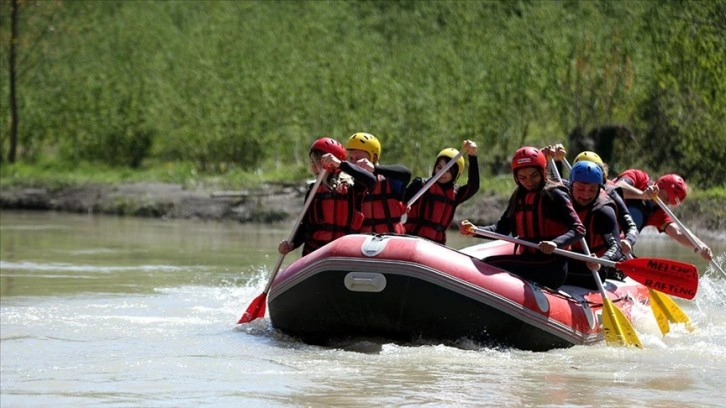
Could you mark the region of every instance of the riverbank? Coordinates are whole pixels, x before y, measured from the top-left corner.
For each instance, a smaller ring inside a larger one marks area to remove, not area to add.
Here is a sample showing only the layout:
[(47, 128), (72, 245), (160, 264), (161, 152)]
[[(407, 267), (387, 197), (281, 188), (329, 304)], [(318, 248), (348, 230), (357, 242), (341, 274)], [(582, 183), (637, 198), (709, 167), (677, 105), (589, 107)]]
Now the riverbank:
[[(170, 219), (195, 219), (223, 221), (269, 223), (285, 222), (293, 220), (302, 208), (306, 186), (302, 183), (266, 183), (252, 190), (230, 191), (217, 191), (202, 187), (189, 188), (177, 184), (136, 182), (132, 183), (110, 184), (89, 183), (60, 187), (38, 187), (4, 186), (0, 192), (0, 209), (59, 211), (63, 212), (163, 218)], [(692, 229), (712, 235), (721, 236), (726, 228), (726, 205), (721, 198), (695, 197), (673, 210), (681, 220)], [(475, 197), (462, 205), (457, 211), (455, 223), (466, 218), (479, 225), (495, 223), (506, 207), (508, 197), (480, 190)]]

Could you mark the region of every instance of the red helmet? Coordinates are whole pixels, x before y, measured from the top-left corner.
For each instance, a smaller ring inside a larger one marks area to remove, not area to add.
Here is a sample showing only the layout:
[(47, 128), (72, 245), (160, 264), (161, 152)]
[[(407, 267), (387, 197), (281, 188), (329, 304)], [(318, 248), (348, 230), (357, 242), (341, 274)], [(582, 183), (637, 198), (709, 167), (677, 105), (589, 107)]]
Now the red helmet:
[(511, 164), (513, 173), (520, 168), (529, 167), (536, 167), (541, 168), (544, 175), (546, 172), (546, 165), (547, 161), (543, 153), (538, 148), (526, 146), (518, 149), (513, 156)]
[(657, 179), (657, 185), (661, 190), (665, 190), (668, 195), (668, 203), (671, 205), (678, 205), (686, 199), (688, 189), (687, 185), (682, 177), (676, 174), (666, 174)]
[(311, 153), (314, 151), (319, 151), (325, 153), (330, 153), (340, 160), (344, 162), (347, 158), (347, 152), (345, 148), (341, 143), (334, 139), (328, 137), (324, 137), (317, 140), (311, 145), (310, 152)]

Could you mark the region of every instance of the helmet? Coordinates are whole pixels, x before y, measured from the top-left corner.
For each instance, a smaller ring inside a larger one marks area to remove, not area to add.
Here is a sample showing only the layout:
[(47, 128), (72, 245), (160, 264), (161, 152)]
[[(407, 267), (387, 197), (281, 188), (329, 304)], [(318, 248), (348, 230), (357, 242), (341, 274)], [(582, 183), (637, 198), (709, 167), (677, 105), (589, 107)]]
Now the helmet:
[(330, 153), (340, 160), (345, 161), (347, 157), (347, 152), (341, 143), (334, 139), (328, 137), (324, 137), (318, 139), (312, 144), (310, 149), (310, 153), (313, 153), (313, 151), (319, 151), (325, 153)]
[(521, 168), (528, 167), (537, 167), (542, 169), (544, 175), (546, 172), (546, 159), (543, 153), (538, 148), (526, 146), (518, 149), (513, 156), (511, 164), (513, 172)]
[(590, 151), (583, 151), (575, 157), (573, 164), (575, 164), (581, 161), (590, 161), (602, 166), (604, 163), (603, 161), (597, 153)]
[(603, 173), (601, 167), (597, 163), (590, 161), (580, 161), (573, 166), (570, 172), (570, 183), (577, 182), (597, 184), (603, 184)]
[(668, 194), (668, 203), (671, 205), (678, 205), (686, 199), (688, 189), (687, 185), (682, 177), (676, 174), (667, 174), (660, 177), (656, 182), (659, 189), (665, 190)]
[[(460, 152), (456, 149), (452, 148), (446, 148), (439, 152), (435, 161), (435, 165), (441, 158), (447, 158), (450, 160), (457, 156)], [(456, 173), (454, 180), (458, 179), (465, 167), (465, 161), (463, 156), (457, 159), (456, 164), (457, 168)]]
[(362, 150), (367, 152), (370, 156), (372, 162), (376, 164), (379, 160), (381, 152), (381, 145), (377, 138), (371, 134), (359, 132), (352, 135), (349, 139), (346, 146), (347, 149)]

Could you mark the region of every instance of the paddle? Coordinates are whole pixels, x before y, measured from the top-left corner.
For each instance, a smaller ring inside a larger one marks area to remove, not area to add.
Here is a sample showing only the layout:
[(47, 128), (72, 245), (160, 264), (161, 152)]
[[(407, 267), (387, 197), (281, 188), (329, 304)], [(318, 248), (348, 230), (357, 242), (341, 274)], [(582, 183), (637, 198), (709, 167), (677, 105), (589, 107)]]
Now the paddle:
[[(281, 266), (285, 256), (284, 254), (280, 254), (274, 267), (264, 291), (253, 300), (239, 320), (237, 324), (247, 323), (258, 318), (264, 317), (266, 306), (266, 298), (272, 284)], [(327, 170), (323, 169), (319, 174), (305, 201), (302, 211), (298, 216), (287, 239), (288, 242), (292, 241), (298, 229), (300, 224), (308, 209), (318, 188), (327, 175)]]
[(401, 223), (405, 223), (407, 220), (407, 214), (413, 204), (456, 163), (458, 159), (462, 157), (464, 151), (462, 150), (450, 160), (432, 177), (425, 183), (422, 187), (408, 202), (406, 206), (406, 210), (401, 219)]
[[(615, 268), (622, 271), (634, 280), (648, 287), (656, 289), (669, 294), (691, 300), (696, 295), (698, 283), (698, 272), (694, 265), (668, 259), (652, 258), (637, 258), (616, 262), (557, 248), (552, 253), (586, 262), (591, 262)], [(538, 248), (538, 244), (536, 243), (488, 231), (474, 226), (473, 231), (478, 235), (492, 239), (498, 239), (533, 248)]]
[[(674, 214), (660, 198), (656, 196), (654, 200), (666, 213), (684, 232), (689, 241), (697, 248), (701, 251), (703, 248), (700, 242), (697, 241), (695, 237), (692, 233)], [(726, 272), (719, 266), (713, 258), (709, 262), (715, 270), (719, 271), (726, 277)]]
[[(596, 270), (591, 270), (595, 279), (602, 298), (603, 306), (602, 320), (603, 332), (607, 343), (612, 344), (628, 346), (643, 347), (634, 329), (621, 310), (617, 308), (607, 296)], [(498, 239), (511, 242), (528, 247), (538, 248), (538, 244), (487, 231), (477, 227), (473, 227), (473, 232), (478, 235), (493, 239)], [(571, 254), (581, 255), (585, 259), (575, 258), (585, 261), (589, 261), (598, 263), (603, 260), (591, 256), (557, 249), (553, 253), (572, 257)]]
[[(690, 318), (686, 314), (673, 300), (666, 295), (649, 287), (649, 302), (655, 318), (660, 330), (663, 335), (667, 334), (670, 330), (670, 326), (669, 322), (676, 323), (683, 323), (690, 332), (694, 329), (690, 322)], [(565, 157), (562, 162), (570, 171), (572, 167)], [(628, 258), (632, 258), (632, 254), (628, 254)]]
[(656, 318), (659, 327), (663, 335), (667, 334), (670, 330), (669, 322), (676, 323), (681, 323), (685, 324), (686, 329), (690, 332), (694, 330), (689, 317), (682, 310), (671, 298), (664, 294), (649, 288), (649, 292), (650, 304)]

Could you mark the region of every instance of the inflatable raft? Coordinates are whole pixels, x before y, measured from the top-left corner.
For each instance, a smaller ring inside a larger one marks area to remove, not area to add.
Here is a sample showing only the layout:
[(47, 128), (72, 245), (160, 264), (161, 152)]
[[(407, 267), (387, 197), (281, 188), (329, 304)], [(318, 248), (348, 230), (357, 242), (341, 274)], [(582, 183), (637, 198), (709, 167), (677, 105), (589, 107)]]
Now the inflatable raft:
[[(332, 341), (366, 338), (381, 338), (404, 342), (472, 340), (503, 347), (540, 351), (599, 342), (604, 338), (601, 326), (602, 299), (599, 292), (572, 286), (564, 286), (556, 290), (541, 287), (479, 260), (491, 255), (513, 253), (513, 244), (503, 241), (494, 241), (458, 250), (417, 237), (390, 235), (347, 235), (296, 261), (276, 276), (270, 287), (268, 302), (269, 316), (274, 327), (285, 333), (314, 344), (327, 344)], [(607, 280), (604, 285), (607, 295), (629, 320), (633, 303), (648, 303), (648, 288), (626, 277), (624, 282)]]

